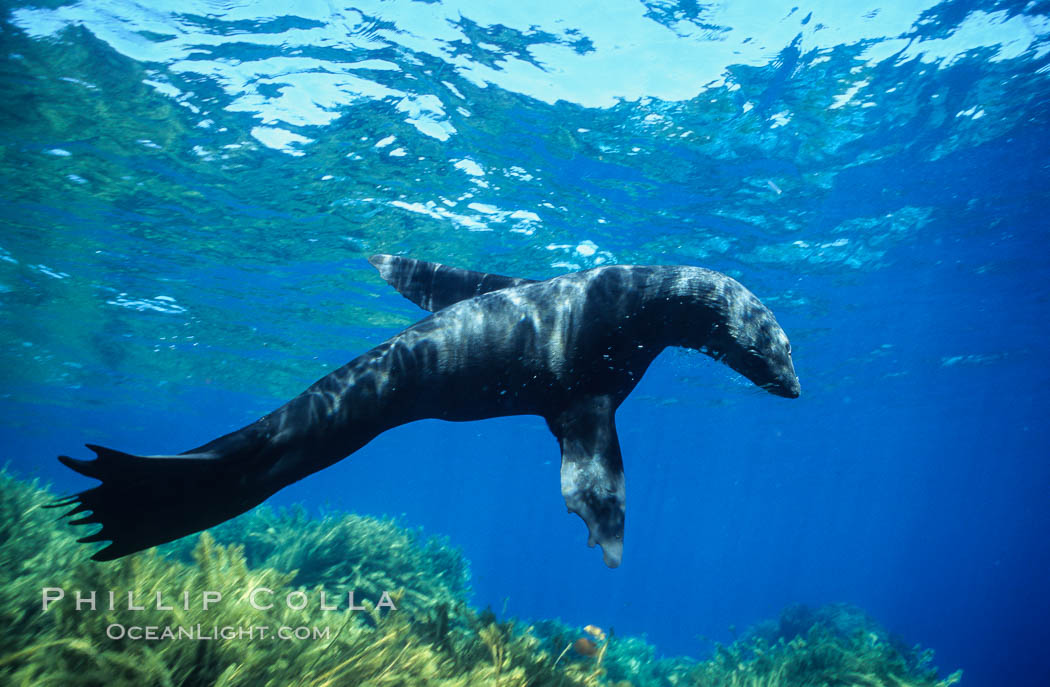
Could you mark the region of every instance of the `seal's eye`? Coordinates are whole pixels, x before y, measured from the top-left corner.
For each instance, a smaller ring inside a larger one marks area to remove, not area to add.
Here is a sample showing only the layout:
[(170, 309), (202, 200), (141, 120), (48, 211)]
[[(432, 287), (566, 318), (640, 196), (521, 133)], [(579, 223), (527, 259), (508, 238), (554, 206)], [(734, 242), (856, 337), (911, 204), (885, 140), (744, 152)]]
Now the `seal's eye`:
[(788, 343), (787, 348), (787, 354), (790, 356), (792, 353), (792, 347), (790, 343)]

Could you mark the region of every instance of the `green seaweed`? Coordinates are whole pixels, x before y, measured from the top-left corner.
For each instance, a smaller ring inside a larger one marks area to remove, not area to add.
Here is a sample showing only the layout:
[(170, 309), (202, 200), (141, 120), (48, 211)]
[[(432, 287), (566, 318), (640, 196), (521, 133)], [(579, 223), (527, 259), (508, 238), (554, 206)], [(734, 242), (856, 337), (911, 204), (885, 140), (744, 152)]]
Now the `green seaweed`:
[(719, 646), (712, 659), (698, 665), (692, 672), (688, 684), (700, 687), (821, 687), (838, 685), (860, 687), (946, 687), (961, 680), (961, 671), (957, 671), (943, 680), (939, 679), (937, 670), (931, 667), (932, 652), (903, 646), (857, 608), (844, 604), (823, 607), (814, 611), (800, 605), (786, 608), (777, 624), (758, 625), (728, 647)]
[(38, 487), (36, 483), (17, 480), (5, 470), (0, 470), (0, 628), (0, 656), (6, 656), (23, 648), (35, 637), (50, 627), (50, 622), (39, 611), (40, 587), (57, 585), (68, 569), (84, 558), (68, 525), (56, 520), (54, 511), (42, 510), (40, 506), (54, 499), (52, 495)]
[[(904, 648), (859, 611), (843, 606), (808, 611), (801, 606), (787, 610), (778, 623), (760, 626), (704, 663), (682, 658), (656, 658), (654, 648), (640, 638), (621, 637), (593, 626), (578, 629), (550, 619), (528, 626), (469, 606), (469, 566), (444, 538), (427, 537), (392, 520), (332, 512), (316, 519), (301, 509), (275, 511), (263, 508), (197, 536), (101, 565), (86, 558), (90, 549), (77, 543), (69, 527), (43, 506), (55, 498), (47, 491), (0, 470), (0, 647), (0, 683), (7, 685), (229, 687), (240, 685), (381, 686), (604, 687), (863, 685), (867, 687), (945, 687), (958, 679), (958, 673), (942, 681), (929, 666), (930, 652)], [(43, 610), (44, 588), (54, 597), (61, 588), (64, 596)], [(356, 610), (350, 610), (346, 590), (353, 590)], [(266, 590), (254, 605), (251, 590)], [(214, 595), (205, 608), (205, 591)]]
[[(407, 601), (415, 608), (427, 608), (443, 603), (465, 601), (469, 592), (469, 564), (443, 537), (424, 537), (422, 530), (402, 527), (394, 519), (380, 519), (345, 513), (330, 513), (314, 519), (301, 507), (277, 510), (263, 506), (211, 529), (212, 536), (221, 544), (242, 544), (249, 568), (267, 567), (294, 573), (293, 584), (310, 588), (320, 584), (357, 590), (365, 598), (377, 598), (382, 590), (405, 589)], [(194, 538), (185, 538), (164, 548), (171, 556), (190, 562)]]

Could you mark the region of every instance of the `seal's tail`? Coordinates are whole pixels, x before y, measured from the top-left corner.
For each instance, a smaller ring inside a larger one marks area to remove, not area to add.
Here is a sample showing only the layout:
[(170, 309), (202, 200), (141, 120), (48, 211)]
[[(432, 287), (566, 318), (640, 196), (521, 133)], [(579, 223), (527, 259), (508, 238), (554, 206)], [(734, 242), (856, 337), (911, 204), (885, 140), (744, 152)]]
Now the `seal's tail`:
[(78, 540), (82, 543), (110, 541), (108, 546), (96, 552), (91, 558), (100, 561), (112, 560), (202, 530), (242, 513), (265, 500), (273, 492), (257, 486), (246, 485), (239, 461), (207, 453), (143, 457), (88, 444), (97, 457), (93, 460), (80, 460), (65, 456), (58, 457), (63, 464), (81, 474), (102, 481), (99, 485), (48, 505), (52, 507), (74, 506), (65, 516), (88, 513), (70, 522), (75, 525), (102, 524), (101, 529)]

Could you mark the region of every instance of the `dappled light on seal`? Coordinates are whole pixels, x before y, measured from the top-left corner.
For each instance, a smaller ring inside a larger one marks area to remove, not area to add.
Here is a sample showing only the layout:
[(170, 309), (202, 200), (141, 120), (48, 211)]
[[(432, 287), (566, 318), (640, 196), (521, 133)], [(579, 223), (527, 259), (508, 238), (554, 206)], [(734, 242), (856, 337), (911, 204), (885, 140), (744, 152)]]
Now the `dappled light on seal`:
[(760, 388), (780, 397), (795, 398), (801, 394), (787, 337), (768, 308), (736, 280), (708, 269), (686, 266), (605, 266), (540, 281), (476, 272), (389, 255), (375, 255), (369, 260), (387, 282), (432, 314), (326, 376), (281, 407), (248, 426), (180, 454), (140, 456), (90, 444), (95, 460), (59, 457), (64, 465), (102, 483), (54, 504), (73, 507), (66, 515), (81, 515), (73, 524), (102, 525), (80, 542), (111, 542), (92, 557), (108, 561), (207, 528), (247, 511), (277, 491), (348, 456), (385, 431), (419, 419), (466, 421), (513, 415), (542, 416), (561, 447), (561, 491), (568, 510), (580, 516), (588, 527), (588, 546), (600, 546), (606, 565), (617, 568), (623, 557), (626, 482), (614, 415), (658, 354), (670, 345), (695, 349), (721, 360)]

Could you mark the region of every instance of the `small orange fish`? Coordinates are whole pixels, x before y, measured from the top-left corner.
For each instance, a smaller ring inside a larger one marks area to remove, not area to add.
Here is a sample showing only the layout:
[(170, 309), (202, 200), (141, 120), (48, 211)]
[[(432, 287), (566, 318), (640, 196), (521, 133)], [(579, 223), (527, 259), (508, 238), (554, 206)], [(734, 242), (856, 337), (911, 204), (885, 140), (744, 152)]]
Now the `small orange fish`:
[(598, 649), (597, 645), (592, 639), (582, 637), (574, 641), (573, 648), (576, 653), (586, 656), (596, 656)]

